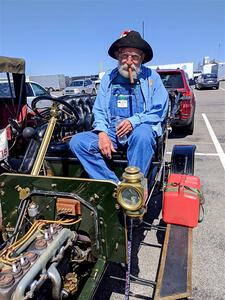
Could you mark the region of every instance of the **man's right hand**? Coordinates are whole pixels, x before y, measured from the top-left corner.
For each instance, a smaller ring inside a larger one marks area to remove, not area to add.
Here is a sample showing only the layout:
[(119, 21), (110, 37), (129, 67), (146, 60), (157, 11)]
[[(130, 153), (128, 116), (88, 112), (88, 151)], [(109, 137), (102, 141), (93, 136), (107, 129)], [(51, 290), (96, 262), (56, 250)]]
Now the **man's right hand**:
[(98, 145), (100, 150), (103, 155), (109, 159), (112, 157), (111, 152), (116, 152), (116, 151), (111, 140), (107, 134), (108, 133), (102, 132), (98, 133), (99, 139)]

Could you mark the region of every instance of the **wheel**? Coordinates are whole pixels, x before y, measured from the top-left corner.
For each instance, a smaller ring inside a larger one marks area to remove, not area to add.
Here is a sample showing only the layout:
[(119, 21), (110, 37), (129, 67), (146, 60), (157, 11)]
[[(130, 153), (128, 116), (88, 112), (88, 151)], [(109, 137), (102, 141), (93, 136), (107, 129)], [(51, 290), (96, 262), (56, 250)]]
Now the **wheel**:
[(94, 88), (92, 91), (92, 94), (96, 94), (96, 90)]
[(85, 94), (85, 91), (83, 90), (82, 89), (81, 94)]
[[(51, 118), (51, 109), (52, 105), (54, 105), (62, 112), (59, 117), (63, 120), (63, 116), (68, 115), (66, 116), (70, 118), (72, 117), (74, 124), (77, 124), (79, 117), (77, 110), (70, 104), (64, 100), (60, 98), (53, 98), (50, 96), (40, 96), (33, 99), (31, 105), (32, 110), (34, 111), (36, 115), (40, 117), (41, 119), (48, 120)], [(40, 102), (45, 100), (50, 101), (50, 105), (49, 103), (45, 106), (47, 107), (38, 108), (37, 105)]]
[(53, 92), (55, 90), (51, 87), (49, 88), (48, 89), (49, 92)]
[(193, 134), (194, 128), (194, 118), (193, 118), (190, 124), (184, 127), (184, 130), (186, 134), (191, 135)]

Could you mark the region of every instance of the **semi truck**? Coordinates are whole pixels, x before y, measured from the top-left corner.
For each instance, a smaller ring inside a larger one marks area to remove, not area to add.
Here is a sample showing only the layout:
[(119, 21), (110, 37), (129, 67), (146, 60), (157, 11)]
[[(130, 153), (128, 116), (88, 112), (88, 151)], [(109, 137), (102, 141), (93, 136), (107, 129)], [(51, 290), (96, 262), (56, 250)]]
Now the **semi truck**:
[(40, 84), (44, 87), (49, 91), (51, 92), (54, 91), (59, 91), (63, 90), (66, 86), (66, 79), (64, 74), (59, 74), (55, 75), (30, 75), (28, 79), (36, 82)]

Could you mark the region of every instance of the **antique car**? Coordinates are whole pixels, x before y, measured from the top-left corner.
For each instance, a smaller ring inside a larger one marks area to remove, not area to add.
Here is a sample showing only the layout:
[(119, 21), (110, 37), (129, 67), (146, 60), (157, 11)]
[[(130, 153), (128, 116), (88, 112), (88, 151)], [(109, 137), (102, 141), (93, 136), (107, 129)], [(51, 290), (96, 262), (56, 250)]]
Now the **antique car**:
[[(130, 272), (133, 227), (136, 222), (141, 226), (144, 215), (148, 212), (148, 204), (155, 189), (162, 189), (166, 182), (168, 174), (193, 174), (195, 145), (174, 146), (171, 163), (165, 162), (165, 147), (171, 120), (179, 101), (179, 93), (172, 92), (170, 96), (173, 106), (168, 113), (163, 134), (157, 141), (157, 147), (148, 177), (144, 179), (138, 168), (134, 166), (127, 167), (126, 154), (122, 152), (115, 155), (111, 162), (111, 166), (123, 181), (118, 185), (111, 181), (89, 179), (78, 161), (69, 150), (68, 143), (71, 135), (84, 130), (90, 130), (93, 120), (92, 111), (95, 95), (83, 95), (52, 98), (47, 96), (34, 99), (32, 103), (34, 115), (26, 117), (29, 126), (21, 125), (17, 128), (13, 123), (20, 124), (16, 118), (9, 126), (12, 132), (16, 130), (16, 143), (12, 146), (17, 148), (18, 136), (21, 140), (20, 151), (9, 151), (9, 156), (2, 159), (2, 173), (0, 180), (0, 300), (37, 299), (93, 299), (108, 264), (112, 262), (125, 266), (125, 299), (129, 299), (130, 281), (155, 287), (154, 288), (154, 299), (181, 299), (191, 295), (192, 227), (173, 224), (164, 224), (164, 227), (147, 224), (150, 230), (153, 227), (166, 232), (156, 282), (132, 276)], [(21, 62), (8, 59), (3, 71), (14, 73), (18, 76), (25, 77)], [(12, 96), (11, 101), (18, 106), (22, 103), (26, 106), (26, 96), (23, 88), (18, 99)], [(38, 109), (38, 102), (45, 100), (52, 102), (51, 106)], [(22, 80), (18, 87), (23, 87)], [(174, 255), (179, 249), (179, 256)]]

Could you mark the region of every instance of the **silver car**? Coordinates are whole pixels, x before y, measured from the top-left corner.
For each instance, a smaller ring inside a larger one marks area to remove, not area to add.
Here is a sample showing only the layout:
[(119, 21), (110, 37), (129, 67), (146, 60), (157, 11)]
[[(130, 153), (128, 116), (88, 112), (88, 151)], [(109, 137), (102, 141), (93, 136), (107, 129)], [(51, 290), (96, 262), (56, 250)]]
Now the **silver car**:
[(96, 90), (95, 85), (90, 79), (85, 79), (87, 80), (76, 80), (71, 82), (70, 86), (66, 87), (63, 91), (63, 95), (67, 95), (82, 94), (86, 94), (84, 93), (91, 94), (96, 94)]

